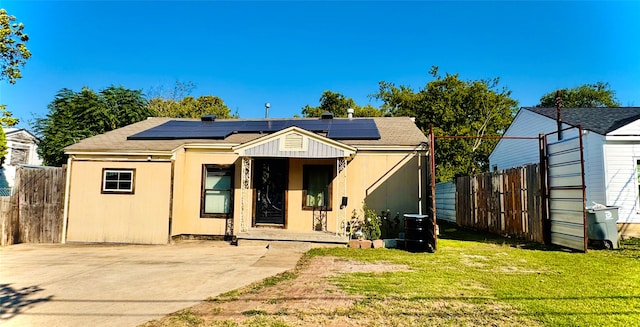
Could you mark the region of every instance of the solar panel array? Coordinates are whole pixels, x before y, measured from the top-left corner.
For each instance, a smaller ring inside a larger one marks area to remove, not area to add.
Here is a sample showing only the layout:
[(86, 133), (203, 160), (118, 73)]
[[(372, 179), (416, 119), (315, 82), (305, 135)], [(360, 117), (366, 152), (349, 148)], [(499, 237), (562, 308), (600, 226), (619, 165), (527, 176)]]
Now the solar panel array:
[(162, 140), (185, 139), (223, 139), (234, 133), (273, 133), (294, 126), (316, 133), (327, 133), (328, 138), (339, 140), (375, 140), (380, 139), (380, 134), (373, 119), (326, 119), (310, 120), (282, 119), (280, 120), (247, 120), (225, 121), (187, 121), (173, 120), (128, 137), (127, 140)]

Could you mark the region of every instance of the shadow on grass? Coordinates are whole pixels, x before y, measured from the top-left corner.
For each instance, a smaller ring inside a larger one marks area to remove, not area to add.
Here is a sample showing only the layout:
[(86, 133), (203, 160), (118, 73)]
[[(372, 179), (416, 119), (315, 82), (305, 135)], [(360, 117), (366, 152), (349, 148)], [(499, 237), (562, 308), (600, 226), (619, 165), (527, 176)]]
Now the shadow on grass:
[[(508, 245), (515, 248), (548, 251), (554, 251), (573, 252), (572, 250), (554, 245), (546, 245), (522, 239), (507, 237), (502, 236), (483, 231), (474, 230), (459, 226), (453, 223), (442, 221), (438, 221), (439, 233), (438, 239), (444, 239), (464, 241), (471, 241), (489, 244)], [(628, 238), (630, 239), (620, 240), (620, 246), (618, 250), (634, 257), (640, 257), (640, 238)], [(593, 248), (590, 245), (589, 250), (601, 250), (603, 249)]]
[(438, 223), (440, 233), (438, 237), (439, 239), (443, 239), (465, 241), (469, 241), (489, 244), (506, 245), (517, 248), (526, 249), (548, 251), (570, 251), (567, 249), (552, 245), (546, 245), (522, 239), (502, 236), (483, 231), (474, 230), (462, 227), (450, 222), (440, 221)]

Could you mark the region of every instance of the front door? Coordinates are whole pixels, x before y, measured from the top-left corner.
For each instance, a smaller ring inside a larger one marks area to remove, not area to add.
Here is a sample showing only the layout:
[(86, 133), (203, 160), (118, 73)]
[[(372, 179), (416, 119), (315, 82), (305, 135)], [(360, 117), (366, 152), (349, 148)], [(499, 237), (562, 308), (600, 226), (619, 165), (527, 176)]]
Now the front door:
[(256, 201), (255, 206), (255, 225), (265, 224), (274, 225), (280, 225), (284, 226), (285, 202), (285, 194), (287, 186), (287, 159), (255, 159), (254, 164), (254, 177), (255, 197)]

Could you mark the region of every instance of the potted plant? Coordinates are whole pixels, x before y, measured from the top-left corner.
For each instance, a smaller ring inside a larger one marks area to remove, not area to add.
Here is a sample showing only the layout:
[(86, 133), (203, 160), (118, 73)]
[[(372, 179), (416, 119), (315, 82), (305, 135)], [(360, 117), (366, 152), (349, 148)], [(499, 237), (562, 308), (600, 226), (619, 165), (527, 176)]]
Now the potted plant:
[(352, 216), (347, 228), (351, 239), (349, 247), (368, 248), (372, 247), (377, 248), (384, 247), (384, 243), (380, 238), (382, 234), (381, 228), (382, 224), (382, 220), (381, 216), (377, 215), (375, 211), (369, 208), (365, 205), (363, 205), (363, 215), (362, 219), (356, 210), (352, 211)]

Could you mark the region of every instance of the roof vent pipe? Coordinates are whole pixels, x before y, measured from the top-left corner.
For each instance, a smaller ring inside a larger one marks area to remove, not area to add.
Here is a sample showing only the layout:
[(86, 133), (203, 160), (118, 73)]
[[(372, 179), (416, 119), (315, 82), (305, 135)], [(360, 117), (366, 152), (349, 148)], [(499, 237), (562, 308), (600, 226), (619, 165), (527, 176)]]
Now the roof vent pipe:
[(329, 112), (325, 112), (321, 114), (321, 119), (333, 119), (333, 113)]
[(268, 119), (269, 117), (269, 113), (270, 103), (268, 102), (266, 103), (265, 104), (265, 119)]
[(202, 122), (211, 122), (215, 121), (216, 116), (213, 114), (209, 114), (202, 116), (201, 119)]
[(559, 89), (556, 93), (556, 99), (555, 97), (556, 107), (556, 113), (558, 140), (563, 140), (562, 125), (561, 111), (562, 107), (562, 95), (560, 90)]
[(348, 118), (351, 119), (353, 118), (354, 110), (353, 108), (348, 108), (347, 111)]

